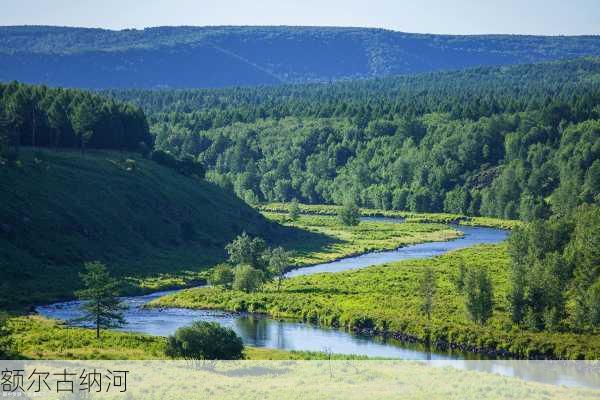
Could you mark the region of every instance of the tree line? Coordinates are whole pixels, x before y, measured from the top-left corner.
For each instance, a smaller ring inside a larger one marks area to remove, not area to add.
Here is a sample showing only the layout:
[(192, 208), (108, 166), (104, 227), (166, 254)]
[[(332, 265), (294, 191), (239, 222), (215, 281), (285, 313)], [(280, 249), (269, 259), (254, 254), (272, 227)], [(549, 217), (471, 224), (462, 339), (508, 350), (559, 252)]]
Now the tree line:
[(20, 146), (59, 148), (74, 148), (83, 150), (87, 148), (131, 151), (143, 148), (152, 149), (153, 141), (145, 114), (140, 107), (80, 90), (33, 86), (12, 82), (7, 84), (0, 84), (0, 147), (4, 154), (11, 149), (16, 150)]

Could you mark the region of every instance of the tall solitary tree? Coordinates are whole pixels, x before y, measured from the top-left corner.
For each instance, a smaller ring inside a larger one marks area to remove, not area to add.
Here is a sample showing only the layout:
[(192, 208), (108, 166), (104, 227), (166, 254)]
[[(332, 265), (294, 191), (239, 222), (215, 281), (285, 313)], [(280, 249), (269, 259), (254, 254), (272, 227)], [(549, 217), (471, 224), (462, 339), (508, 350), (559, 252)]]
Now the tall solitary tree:
[(465, 290), (467, 299), (467, 308), (472, 319), (478, 323), (483, 324), (492, 316), (493, 310), (493, 289), (491, 280), (486, 269), (480, 268), (473, 268), (468, 271), (465, 281)]
[(125, 322), (123, 314), (126, 307), (121, 303), (118, 297), (118, 282), (110, 276), (104, 264), (97, 262), (89, 262), (85, 264), (85, 272), (80, 275), (85, 288), (75, 293), (78, 298), (85, 301), (83, 308), (86, 314), (79, 320), (88, 321), (94, 324), (96, 331), (96, 337), (100, 339), (100, 329), (114, 328), (120, 326)]
[(277, 290), (280, 291), (281, 282), (283, 281), (285, 274), (290, 262), (290, 254), (281, 247), (277, 247), (269, 252), (268, 259), (269, 270), (277, 279)]
[(235, 265), (239, 265), (246, 264), (258, 269), (264, 270), (263, 260), (262, 256), (266, 249), (266, 243), (261, 238), (255, 237), (253, 238), (244, 232), (226, 246), (226, 250), (228, 253), (230, 262)]
[(290, 205), (289, 210), (289, 216), (290, 220), (294, 221), (298, 220), (298, 219), (300, 215), (300, 210), (299, 203), (297, 199), (293, 199)]
[(420, 278), (420, 293), (422, 298), (421, 307), (422, 312), (427, 316), (428, 320), (431, 319), (431, 314), (433, 310), (433, 302), (436, 291), (437, 286), (436, 282), (436, 278), (434, 270), (430, 267), (426, 267), (423, 272)]
[(338, 216), (342, 224), (348, 226), (357, 226), (360, 222), (360, 211), (356, 204), (352, 201), (347, 201), (342, 207), (339, 212)]

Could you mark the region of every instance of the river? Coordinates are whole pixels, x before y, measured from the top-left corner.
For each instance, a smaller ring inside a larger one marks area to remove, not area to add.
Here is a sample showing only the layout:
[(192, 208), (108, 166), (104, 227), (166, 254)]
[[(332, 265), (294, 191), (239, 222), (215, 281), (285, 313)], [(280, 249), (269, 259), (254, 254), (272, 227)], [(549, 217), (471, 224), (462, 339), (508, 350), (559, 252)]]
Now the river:
[[(487, 359), (491, 358), (467, 352), (443, 351), (427, 348), (419, 344), (404, 342), (389, 338), (356, 334), (342, 330), (317, 326), (309, 323), (277, 320), (258, 316), (210, 310), (194, 310), (174, 308), (159, 309), (142, 307), (151, 300), (176, 291), (164, 291), (142, 296), (122, 298), (129, 307), (125, 314), (126, 323), (120, 330), (164, 336), (174, 333), (177, 328), (188, 325), (195, 321), (214, 321), (231, 328), (241, 337), (246, 345), (287, 350), (320, 351), (341, 354), (347, 354), (415, 360), (432, 360), (438, 362), (446, 362), (459, 367), (466, 367), (470, 364), (480, 367), (489, 364), (488, 369), (509, 375), (522, 376), (513, 365), (507, 367), (506, 362), (496, 361), (492, 363), (469, 363), (468, 360)], [(375, 252), (295, 270), (288, 273), (289, 277), (327, 272), (332, 273), (402, 260), (425, 258), (442, 254), (449, 251), (479, 244), (488, 244), (499, 243), (507, 238), (508, 232), (500, 229), (451, 225), (453, 229), (460, 230), (464, 234), (459, 238), (444, 242), (433, 242), (407, 246), (391, 251)], [(64, 320), (74, 320), (82, 315), (80, 301), (69, 301), (38, 307), (37, 312), (46, 317)], [(549, 383), (572, 384), (583, 384), (569, 374), (559, 374)], [(362, 219), (387, 223), (403, 223), (402, 219), (370, 217)], [(530, 366), (525, 371), (530, 372)]]

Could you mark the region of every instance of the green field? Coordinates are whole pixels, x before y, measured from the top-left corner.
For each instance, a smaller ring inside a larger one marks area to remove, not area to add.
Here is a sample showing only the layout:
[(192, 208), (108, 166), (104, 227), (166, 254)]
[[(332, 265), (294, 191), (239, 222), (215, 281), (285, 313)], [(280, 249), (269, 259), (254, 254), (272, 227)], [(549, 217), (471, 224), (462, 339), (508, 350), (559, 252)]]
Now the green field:
[[(279, 318), (289, 318), (373, 333), (386, 332), (398, 333), (422, 340), (428, 337), (433, 343), (457, 346), (465, 350), (493, 352), (503, 352), (517, 357), (532, 358), (598, 359), (600, 355), (600, 336), (593, 334), (578, 334), (570, 332), (535, 332), (523, 330), (511, 323), (508, 310), (507, 295), (509, 288), (509, 261), (506, 244), (494, 245), (483, 245), (456, 251), (430, 259), (410, 260), (346, 272), (297, 277), (285, 280), (279, 293), (274, 284), (266, 285), (262, 291), (250, 294), (217, 288), (205, 288), (191, 289), (155, 300), (153, 306), (221, 309), (264, 313)], [(465, 307), (465, 299), (453, 283), (461, 263), (468, 268), (481, 267), (489, 270), (494, 286), (495, 307), (493, 317), (483, 326), (471, 321)], [(438, 287), (431, 322), (420, 311), (420, 298), (418, 292), (418, 282), (425, 265), (435, 269)]]

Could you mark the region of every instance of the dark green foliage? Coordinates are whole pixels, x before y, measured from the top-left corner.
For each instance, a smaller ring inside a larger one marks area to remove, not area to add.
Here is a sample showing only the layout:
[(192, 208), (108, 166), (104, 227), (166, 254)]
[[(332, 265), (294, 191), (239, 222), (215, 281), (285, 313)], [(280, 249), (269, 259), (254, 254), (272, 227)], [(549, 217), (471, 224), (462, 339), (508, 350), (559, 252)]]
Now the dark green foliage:
[(45, 86), (31, 86), (13, 82), (8, 84), (0, 84), (0, 112), (0, 133), (0, 137), (13, 136), (10, 140), (14, 146), (24, 145), (36, 147), (107, 149), (112, 149), (133, 151), (138, 150), (141, 143), (147, 146), (152, 146), (153, 142), (144, 112), (138, 107), (79, 90), (65, 89), (52, 89)]
[(464, 263), (462, 261), (459, 265), (458, 269), (458, 273), (454, 279), (454, 284), (456, 288), (460, 293), (464, 290), (465, 284), (466, 279), (467, 269)]
[(149, 113), (157, 149), (170, 152), (177, 158), (192, 157), (207, 168), (207, 178), (253, 204), (264, 201), (343, 204), (350, 194), (358, 206), (382, 209), (456, 213), (531, 220), (548, 217), (552, 212), (563, 213), (582, 203), (592, 203), (597, 196), (600, 179), (599, 115), (600, 83), (596, 77), (600, 68), (598, 57), (544, 64), (479, 68), (473, 70), (330, 84), (259, 88), (237, 88), (214, 90), (109, 92), (115, 97), (136, 102)]
[(96, 337), (100, 339), (100, 330), (105, 329), (119, 327), (125, 322), (123, 315), (124, 307), (118, 297), (118, 282), (110, 276), (108, 271), (105, 265), (99, 262), (90, 262), (85, 264), (85, 271), (80, 275), (84, 288), (76, 292), (77, 297), (84, 301), (83, 308), (86, 314), (81, 320), (91, 323), (96, 328)]
[(0, 76), (31, 82), (42, 82), (55, 86), (98, 88), (139, 87), (208, 87), (277, 84), (288, 82), (318, 82), (342, 79), (374, 77), (439, 70), (449, 70), (482, 65), (499, 65), (562, 59), (600, 54), (600, 41), (596, 36), (552, 37), (508, 35), (484, 35), (460, 36), (415, 34), (379, 29), (322, 27), (163, 27), (114, 31), (99, 29), (56, 27), (21, 26), (17, 27), (2, 27), (0, 31)]
[(338, 216), (342, 224), (348, 226), (357, 226), (360, 222), (360, 211), (354, 202), (346, 202), (340, 210)]
[(591, 325), (600, 328), (600, 319), (598, 318), (599, 302), (600, 270), (600, 207), (594, 206), (583, 206), (578, 209), (574, 216), (574, 229), (569, 242), (565, 248), (565, 262), (571, 265), (573, 273), (573, 286), (576, 305), (575, 314), (575, 320), (581, 326)]
[(8, 316), (5, 312), (0, 312), (0, 359), (7, 359), (11, 353), (12, 342), (9, 331), (7, 325)]
[(265, 256), (268, 260), (268, 270), (271, 275), (276, 277), (277, 281), (277, 287), (279, 291), (285, 274), (290, 265), (291, 261), (291, 254), (281, 247), (278, 247), (273, 249), (269, 250)]
[(177, 159), (167, 152), (159, 150), (155, 150), (150, 154), (150, 158), (157, 163), (166, 167), (171, 168), (185, 176), (204, 178), (205, 170), (202, 164), (194, 160), (190, 157), (185, 157), (181, 160)]
[(229, 261), (235, 265), (240, 265), (244, 264), (254, 268), (264, 270), (266, 266), (263, 258), (263, 254), (267, 248), (264, 240), (258, 237), (251, 238), (246, 232), (244, 232), (231, 242), (225, 248), (229, 256)]
[(231, 288), (232, 284), (234, 280), (234, 272), (230, 265), (224, 264), (220, 264), (214, 267), (213, 267), (209, 281), (210, 284), (214, 286), (222, 286), (226, 288)]
[(244, 346), (241, 340), (232, 329), (220, 326), (217, 322), (210, 322), (198, 321), (187, 327), (179, 328), (174, 335), (169, 336), (166, 350), (165, 352), (168, 357), (177, 358), (182, 358), (188, 360), (234, 360), (241, 359), (243, 355)]
[[(509, 240), (509, 252), (512, 260), (511, 269), (512, 288), (509, 296), (513, 321), (524, 323), (532, 329), (538, 330), (547, 329), (552, 330), (563, 329), (571, 325), (584, 329), (597, 327), (598, 294), (597, 283), (600, 277), (600, 209), (596, 205), (583, 205), (567, 216), (553, 218), (548, 221), (536, 221), (522, 228), (515, 229)], [(570, 308), (565, 307), (570, 302), (575, 306)]]
[[(78, 274), (84, 262), (95, 259), (103, 262), (114, 277), (124, 281), (124, 294), (133, 294), (143, 290), (161, 290), (189, 284), (197, 284), (208, 267), (226, 259), (224, 246), (244, 231), (270, 239), (292, 240), (291, 232), (271, 223), (237, 197), (206, 181), (189, 178), (135, 154), (88, 149), (84, 157), (77, 151), (32, 150), (22, 147), (19, 157), (20, 167), (0, 167), (0, 270), (3, 274), (0, 285), (0, 309), (27, 307), (73, 297), (73, 291), (80, 286)], [(128, 159), (136, 161), (133, 170)]]
[(431, 267), (425, 267), (422, 275), (419, 280), (419, 286), (421, 297), (421, 311), (428, 317), (426, 318), (430, 320), (434, 304), (434, 299), (437, 287), (435, 272)]
[(248, 293), (256, 291), (261, 285), (265, 280), (265, 275), (263, 271), (255, 268), (247, 264), (241, 264), (234, 268), (234, 272), (233, 289), (243, 291)]
[(493, 289), (491, 280), (486, 269), (482, 268), (474, 268), (467, 271), (465, 279), (465, 284), (464, 288), (466, 297), (466, 303), (467, 309), (472, 319), (480, 324), (485, 324), (488, 319), (492, 316), (494, 304), (493, 297)]

